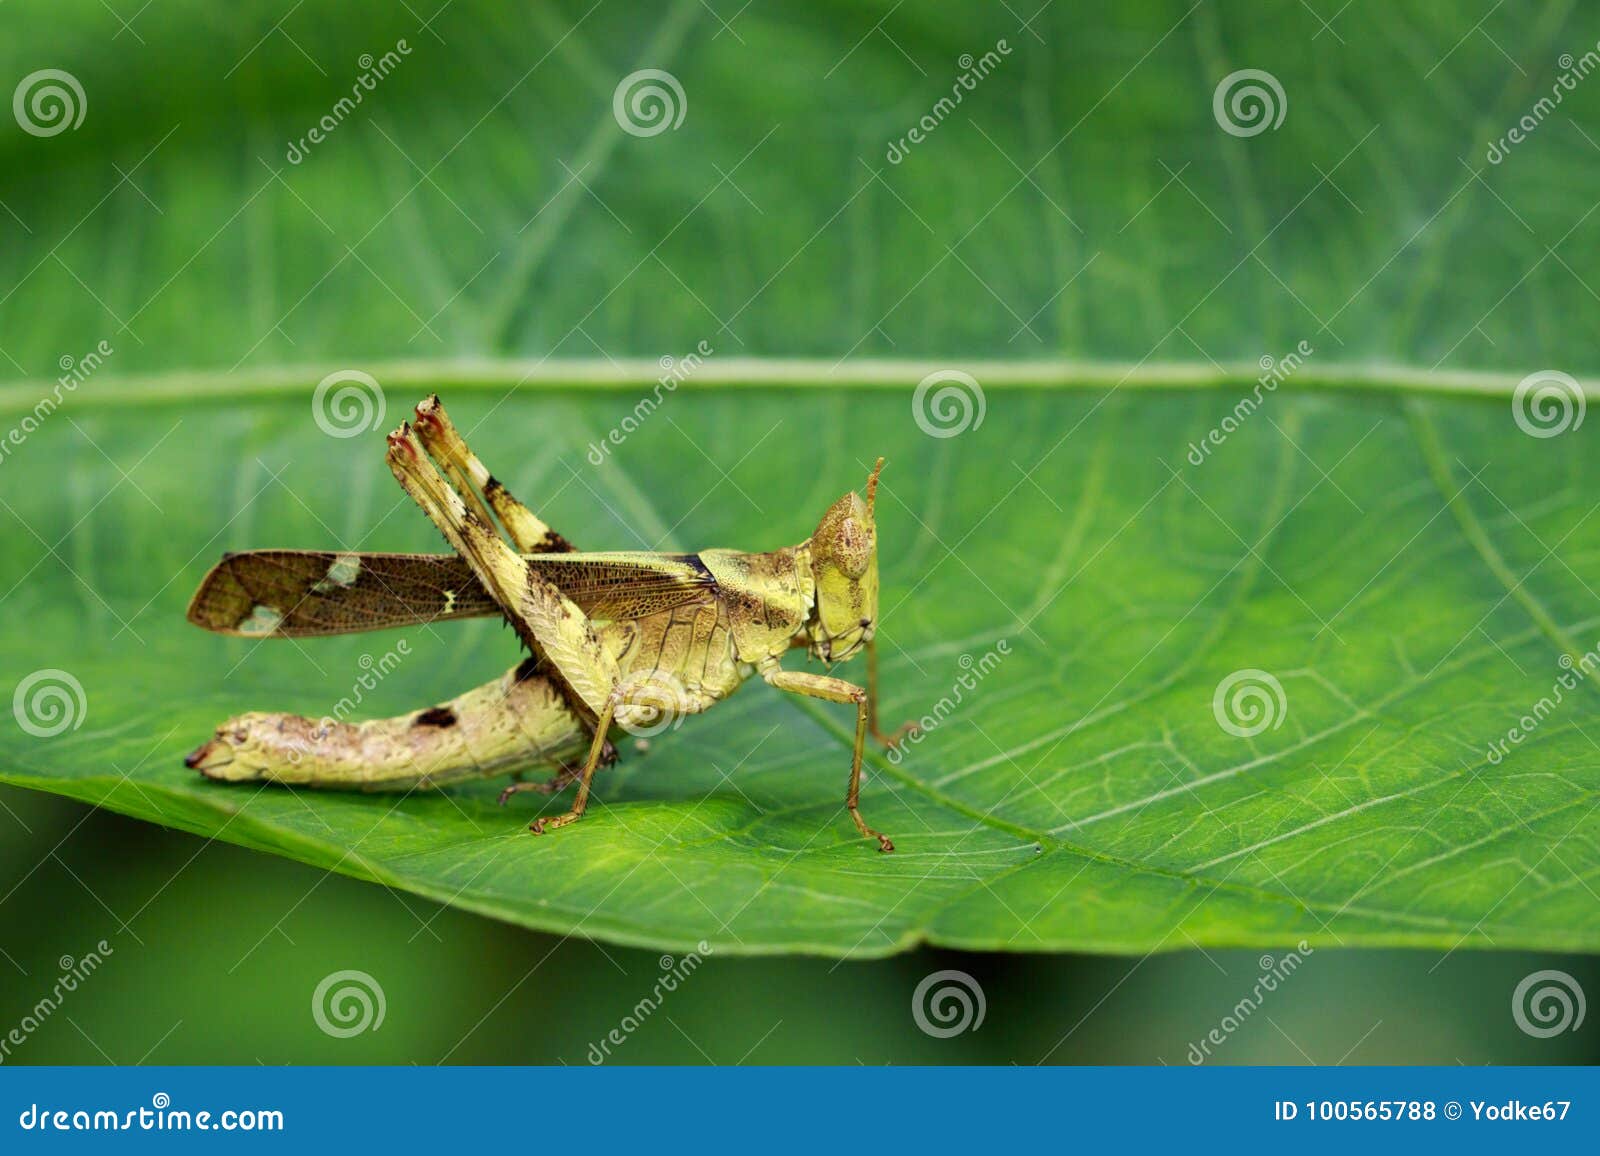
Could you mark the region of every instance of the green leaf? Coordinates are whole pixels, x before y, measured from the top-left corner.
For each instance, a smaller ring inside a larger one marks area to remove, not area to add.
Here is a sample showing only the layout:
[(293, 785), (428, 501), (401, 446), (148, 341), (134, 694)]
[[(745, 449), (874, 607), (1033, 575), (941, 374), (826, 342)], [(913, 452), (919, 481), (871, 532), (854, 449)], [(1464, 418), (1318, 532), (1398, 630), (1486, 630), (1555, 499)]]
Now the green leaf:
[[(100, 4), (80, 3), (0, 47), (6, 77), (62, 67), (82, 82), (89, 111), (76, 131), (0, 138), (0, 273), (12, 383), (0, 387), (1, 657), (18, 705), (0, 720), (0, 778), (552, 931), (675, 949), (873, 955), (923, 941), (973, 948), (1128, 951), (1295, 942), (1600, 950), (1595, 566), (1593, 425), (1536, 438), (1512, 388), (1528, 372), (1592, 369), (1585, 270), (1595, 268), (1596, 89), (1581, 88), (1498, 166), (1482, 153), (1549, 88), (1556, 55), (1593, 42), (1565, 4), (1528, 19), (1502, 10), (1465, 38), (1427, 6), (1383, 6), (1328, 35), (1308, 9), (1262, 17), (1181, 4), (1125, 5), (1086, 35), (1079, 12), (952, 14), (941, 4), (727, 14), (679, 1), (645, 26), (624, 6), (562, 6), (517, 15), (460, 0), (424, 30), (412, 14), (248, 5), (224, 28), (197, 6), (149, 9), (132, 48)], [(842, 811), (850, 735), (845, 709), (788, 700), (757, 684), (602, 773), (584, 822), (537, 840), (528, 795), (497, 808), (495, 783), (405, 798), (231, 787), (203, 782), (179, 762), (223, 718), (249, 708), (321, 713), (358, 688), (375, 715), (414, 710), (492, 676), (518, 659), (513, 636), (488, 621), (295, 645), (209, 637), (182, 621), (188, 593), (221, 551), (259, 546), (428, 550), (439, 540), (384, 470), (381, 432), (434, 388), (511, 489), (584, 548), (769, 548), (798, 541), (880, 453), (885, 718), (934, 722), (898, 764), (873, 751), (862, 808), (900, 847), (879, 856)], [(611, 108), (619, 79), (648, 67), (671, 71), (688, 99), (683, 125), (653, 137), (622, 133)], [(1211, 96), (1225, 74), (1268, 66), (1289, 101), (1280, 128), (1239, 138), (1218, 127)], [(388, 410), (358, 437), (329, 438), (314, 419), (311, 389), (339, 368), (372, 373)], [(952, 438), (925, 434), (912, 391), (929, 372), (967, 370), (983, 390), (984, 418)], [(351, 89), (360, 57), (404, 39), (410, 51), (298, 164), (284, 156)], [(896, 164), (884, 154), (1001, 38), (1000, 64)], [(640, 421), (663, 356), (683, 357), (704, 340), (708, 364)], [(70, 356), (81, 376), (100, 340), (112, 350), (53, 413), (34, 410)], [(1304, 350), (1280, 388), (1259, 387), (1257, 361)], [(412, 653), (372, 690), (361, 679), (404, 636)]]

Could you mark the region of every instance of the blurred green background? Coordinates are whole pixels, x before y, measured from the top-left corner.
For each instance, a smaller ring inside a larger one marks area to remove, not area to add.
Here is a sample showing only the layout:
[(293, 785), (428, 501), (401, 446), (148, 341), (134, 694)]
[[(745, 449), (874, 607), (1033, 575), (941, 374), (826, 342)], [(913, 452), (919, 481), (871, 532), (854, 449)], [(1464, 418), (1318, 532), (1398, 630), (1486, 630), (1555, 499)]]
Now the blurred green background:
[[(1129, 3), (1101, 15), (1055, 5), (898, 3), (446, 4), (11, 2), (0, 8), (0, 78), (8, 89), (39, 68), (68, 69), (89, 94), (83, 126), (50, 139), (0, 127), (0, 379), (35, 383), (109, 335), (118, 376), (192, 370), (214, 390), (278, 366), (378, 359), (679, 356), (707, 333), (737, 356), (1016, 357), (1250, 363), (1327, 324), (1339, 360), (1459, 369), (1595, 368), (1592, 336), (1600, 87), (1580, 89), (1500, 166), (1484, 152), (1600, 34), (1600, 19), (1571, 2), (1522, 11), (1488, 5)], [(658, 954), (532, 934), (296, 865), (6, 788), (0, 791), (0, 1032), (21, 1021), (55, 981), (57, 961), (108, 939), (115, 953), (7, 1062), (585, 1062), (589, 1048), (622, 1020), (661, 974)], [(882, 962), (712, 959), (613, 1055), (617, 1062), (1178, 1063), (1254, 984), (1262, 952), (1183, 952), (1137, 959), (915, 952)], [(1555, 966), (1600, 992), (1594, 960), (1514, 953), (1319, 952), (1215, 1053), (1215, 1062), (1581, 1062), (1596, 1059), (1595, 1029), (1534, 1040), (1511, 1021), (1511, 990), (1530, 971)], [(619, 77), (638, 68), (670, 69), (688, 94), (683, 128), (643, 142), (616, 129), (611, 98)], [(1218, 133), (1210, 96), (1223, 74), (1269, 68), (1289, 93), (1283, 128), (1246, 140)], [(388, 999), (382, 1029), (345, 1040), (319, 1032), (307, 1006), (318, 979), (346, 967), (374, 975)], [(983, 1028), (947, 1040), (924, 1035), (909, 1016), (916, 983), (944, 967), (977, 977), (989, 1001)], [(295, 165), (284, 154), (350, 87), (364, 53), (381, 54), (404, 37), (412, 50), (333, 134)], [(900, 164), (885, 149), (949, 91), (965, 54), (981, 55), (1005, 39), (1006, 62)]]

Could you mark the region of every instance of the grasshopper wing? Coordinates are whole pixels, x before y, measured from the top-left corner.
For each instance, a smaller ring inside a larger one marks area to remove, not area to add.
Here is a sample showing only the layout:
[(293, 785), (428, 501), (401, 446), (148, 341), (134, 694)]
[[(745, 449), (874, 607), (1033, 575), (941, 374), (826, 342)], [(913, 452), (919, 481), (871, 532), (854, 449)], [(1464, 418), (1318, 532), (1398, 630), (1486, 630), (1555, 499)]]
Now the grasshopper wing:
[(455, 555), (391, 554), (281, 550), (258, 550), (226, 555), (205, 577), (188, 607), (188, 621), (213, 632), (246, 637), (294, 637), (344, 634), (444, 620), (498, 615), (500, 610), (463, 561)]
[(687, 604), (707, 602), (716, 596), (718, 588), (713, 576), (697, 555), (636, 552), (576, 552), (572, 553), (527, 555), (528, 566), (562, 590), (591, 620), (618, 621), (643, 618)]
[[(460, 557), (452, 554), (394, 554), (284, 550), (254, 550), (226, 555), (204, 578), (188, 609), (189, 622), (216, 633), (259, 638), (309, 637), (360, 632), (447, 620), (501, 615), (500, 608)], [(591, 619), (616, 621), (637, 618), (713, 597), (717, 583), (696, 556), (619, 552), (527, 555), (530, 567), (560, 588)]]

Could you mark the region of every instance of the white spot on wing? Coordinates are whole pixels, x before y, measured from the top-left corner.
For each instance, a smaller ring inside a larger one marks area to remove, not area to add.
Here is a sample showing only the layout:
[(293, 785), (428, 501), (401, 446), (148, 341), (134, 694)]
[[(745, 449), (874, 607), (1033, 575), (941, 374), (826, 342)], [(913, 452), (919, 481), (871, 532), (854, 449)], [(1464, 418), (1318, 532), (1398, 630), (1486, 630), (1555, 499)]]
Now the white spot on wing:
[(347, 588), (354, 584), (360, 571), (360, 557), (353, 553), (341, 553), (336, 555), (324, 578), (316, 582), (312, 588), (315, 593), (326, 593), (337, 588)]
[(238, 623), (237, 629), (240, 633), (248, 635), (267, 635), (272, 633), (282, 624), (283, 614), (272, 608), (261, 604), (257, 604), (252, 607), (250, 614)]

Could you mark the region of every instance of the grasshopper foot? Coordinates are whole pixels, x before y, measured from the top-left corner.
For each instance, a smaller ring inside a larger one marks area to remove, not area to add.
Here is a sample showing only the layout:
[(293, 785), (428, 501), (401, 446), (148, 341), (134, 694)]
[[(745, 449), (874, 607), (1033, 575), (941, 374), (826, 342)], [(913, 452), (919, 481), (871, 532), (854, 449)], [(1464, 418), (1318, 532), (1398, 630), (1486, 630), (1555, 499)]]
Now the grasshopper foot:
[(550, 818), (540, 818), (533, 821), (529, 826), (529, 831), (535, 835), (542, 835), (548, 832), (575, 822), (582, 817), (580, 813), (570, 811), (564, 814)]
[(559, 773), (547, 780), (533, 781), (517, 781), (508, 785), (498, 796), (499, 805), (504, 806), (514, 794), (531, 791), (546, 795), (553, 795), (558, 793), (581, 777), (581, 769), (563, 767)]

